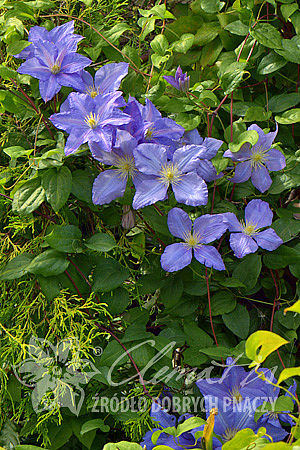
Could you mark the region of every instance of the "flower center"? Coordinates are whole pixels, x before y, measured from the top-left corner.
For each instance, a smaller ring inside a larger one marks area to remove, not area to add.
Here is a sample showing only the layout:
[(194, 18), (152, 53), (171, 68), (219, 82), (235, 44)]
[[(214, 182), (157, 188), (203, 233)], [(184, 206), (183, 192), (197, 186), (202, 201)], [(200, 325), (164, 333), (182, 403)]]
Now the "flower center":
[(264, 150), (262, 149), (264, 148), (260, 147), (253, 152), (250, 159), (251, 163), (251, 168), (252, 166), (255, 170), (256, 169), (263, 166), (266, 159), (266, 154), (268, 150)]
[(184, 236), (184, 239), (185, 243), (188, 248), (195, 248), (200, 246), (201, 244), (201, 237), (199, 233), (195, 233), (193, 234), (190, 232)]
[(97, 89), (96, 90), (95, 86), (89, 86), (86, 92), (87, 92), (87, 94), (91, 96), (93, 98), (95, 98), (99, 93)]
[(174, 185), (178, 184), (182, 179), (183, 175), (181, 171), (179, 169), (177, 165), (170, 162), (169, 162), (163, 166), (162, 167), (159, 173), (159, 181), (164, 184), (167, 185), (171, 184)]
[(51, 70), (50, 68), (52, 74), (56, 74), (60, 72), (61, 66), (58, 64), (54, 64), (51, 68)]
[(99, 119), (100, 119), (98, 114), (91, 113), (85, 117), (84, 121), (90, 128), (94, 129), (98, 125)]
[(242, 221), (242, 232), (247, 235), (250, 236), (251, 236), (257, 233), (257, 225), (246, 221), (246, 223), (243, 223)]
[(234, 438), (235, 435), (237, 434), (238, 430), (237, 428), (226, 428), (224, 434), (223, 433), (222, 437), (224, 441), (225, 442), (229, 441)]
[(230, 393), (230, 395), (234, 401), (238, 403), (242, 401), (243, 399), (243, 398), (240, 392), (238, 387), (236, 386), (234, 386), (232, 390), (228, 393)]
[(150, 138), (154, 137), (155, 133), (155, 128), (152, 126), (150, 126), (145, 132), (145, 139), (152, 139)]
[(122, 157), (119, 157), (116, 163), (117, 170), (116, 168), (116, 170), (121, 178), (123, 179), (127, 179), (128, 175), (132, 177), (134, 176), (134, 172), (137, 170), (135, 166), (135, 162), (133, 157), (131, 156), (126, 156)]

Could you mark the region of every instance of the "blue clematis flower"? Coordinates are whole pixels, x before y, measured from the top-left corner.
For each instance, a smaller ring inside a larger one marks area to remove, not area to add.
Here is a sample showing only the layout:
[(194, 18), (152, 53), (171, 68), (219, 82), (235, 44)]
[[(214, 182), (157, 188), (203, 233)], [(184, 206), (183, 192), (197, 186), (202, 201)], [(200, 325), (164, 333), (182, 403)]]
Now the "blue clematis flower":
[(71, 21), (56, 27), (49, 31), (45, 27), (35, 26), (30, 29), (28, 36), (28, 40), (30, 44), (18, 54), (14, 55), (14, 57), (23, 59), (27, 59), (31, 58), (35, 56), (35, 50), (39, 48), (39, 41), (47, 41), (58, 46), (62, 49), (64, 48), (68, 50), (68, 52), (76, 52), (78, 43), (83, 39), (83, 36), (78, 35), (74, 34), (74, 21)]
[(34, 56), (28, 59), (18, 68), (18, 72), (22, 74), (28, 74), (40, 80), (39, 85), (41, 96), (45, 102), (53, 98), (55, 94), (59, 92), (62, 86), (67, 86), (78, 90), (82, 84), (82, 80), (78, 72), (90, 64), (91, 60), (81, 55), (74, 52), (70, 52), (67, 47), (60, 47), (49, 41), (38, 41), (34, 51)]
[(131, 123), (123, 128), (135, 137), (139, 143), (156, 143), (165, 146), (168, 150), (168, 156), (171, 156), (175, 149), (174, 141), (179, 140), (182, 136), (184, 132), (184, 128), (177, 124), (171, 119), (162, 117), (160, 112), (158, 111), (150, 100), (146, 99), (145, 106), (141, 105), (135, 98), (129, 97), (128, 103), (124, 111), (132, 117)]
[(206, 245), (221, 237), (226, 230), (226, 226), (222, 219), (222, 215), (204, 215), (198, 218), (194, 221), (193, 232), (192, 231), (192, 223), (187, 213), (179, 208), (173, 208), (168, 215), (168, 226), (170, 231), (173, 236), (183, 239), (184, 242), (172, 244), (166, 247), (161, 257), (161, 265), (164, 270), (168, 272), (172, 272), (180, 270), (190, 264), (192, 259), (193, 253), (196, 259), (207, 267), (212, 267), (218, 270), (226, 270), (221, 256), (214, 246)]
[(230, 232), (234, 232), (230, 236), (230, 246), (236, 257), (241, 258), (250, 253), (256, 252), (259, 247), (269, 251), (272, 251), (278, 248), (283, 242), (281, 238), (276, 233), (271, 227), (262, 231), (258, 231), (264, 227), (269, 227), (272, 223), (273, 214), (268, 203), (258, 199), (254, 199), (248, 203), (245, 209), (245, 222), (239, 222), (234, 213), (223, 213), (224, 220)]
[(77, 93), (71, 93), (68, 98), (67, 103), (68, 110), (64, 110), (64, 112), (54, 114), (49, 118), (56, 127), (69, 133), (65, 148), (65, 154), (68, 155), (75, 152), (81, 145), (87, 142), (90, 147), (92, 142), (98, 143), (104, 151), (110, 152), (113, 144), (113, 139), (116, 131), (116, 127), (127, 123), (132, 119), (116, 107), (116, 102), (120, 102), (121, 92), (120, 91), (102, 96), (98, 96), (93, 99), (89, 95)]
[(93, 98), (100, 94), (101, 95), (114, 92), (118, 90), (120, 86), (122, 80), (127, 74), (129, 65), (123, 61), (119, 63), (113, 63), (107, 64), (102, 67), (97, 71), (95, 75), (95, 80), (87, 71), (82, 71), (81, 75), (82, 79), (82, 86), (79, 92), (85, 93), (89, 95)]
[(201, 176), (206, 182), (210, 182), (218, 179), (224, 176), (223, 172), (217, 173), (216, 169), (213, 164), (210, 160), (216, 155), (219, 149), (222, 145), (223, 141), (213, 138), (208, 137), (204, 139), (201, 137), (197, 129), (195, 129), (184, 133), (183, 137), (180, 140), (180, 144), (177, 146), (188, 145), (194, 145), (201, 146), (201, 151), (199, 151), (199, 164), (196, 170), (199, 176)]
[(170, 76), (164, 76), (163, 78), (170, 84), (178, 90), (183, 91), (181, 92), (186, 92), (189, 90), (190, 84), (190, 77), (185, 72), (184, 75), (180, 66), (179, 65), (176, 71), (175, 76), (176, 77)]
[(231, 158), (234, 162), (238, 162), (235, 171), (235, 176), (229, 180), (235, 183), (241, 183), (246, 181), (251, 177), (252, 184), (261, 192), (263, 193), (269, 189), (272, 183), (272, 180), (268, 171), (278, 171), (284, 168), (286, 165), (285, 157), (279, 150), (271, 147), (272, 144), (277, 134), (278, 126), (276, 126), (276, 131), (265, 134), (261, 128), (254, 124), (249, 127), (248, 130), (255, 130), (259, 136), (257, 143), (252, 148), (250, 143), (245, 143), (239, 151), (233, 154), (229, 149), (224, 153), (224, 157)]
[(198, 148), (195, 146), (186, 146), (176, 150), (171, 161), (168, 160), (166, 148), (157, 144), (140, 144), (134, 151), (135, 162), (137, 168), (141, 173), (135, 177), (134, 182), (136, 189), (136, 193), (133, 202), (133, 208), (138, 209), (166, 198), (168, 187), (171, 185), (177, 201), (191, 206), (203, 205), (207, 203), (208, 193), (206, 184), (203, 179), (198, 176), (194, 170), (198, 161)]
[[(280, 390), (258, 376), (254, 370), (247, 372), (241, 367), (236, 365), (232, 358), (226, 360), (226, 368), (221, 378), (200, 379), (196, 383), (205, 400), (205, 405), (207, 416), (212, 407), (217, 407), (218, 413), (215, 419), (215, 423), (214, 432), (221, 437), (224, 443), (232, 439), (239, 430), (246, 428), (250, 428), (256, 433), (261, 426), (267, 428), (267, 434), (272, 437), (274, 441), (279, 441), (285, 438), (288, 433), (281, 427), (279, 420), (275, 423), (271, 415), (267, 414), (263, 416), (255, 423), (254, 416), (257, 407), (262, 405), (265, 401), (274, 402), (278, 397)], [(266, 379), (276, 384), (276, 380), (272, 372), (268, 369), (259, 368), (259, 372), (263, 372)], [(221, 446), (215, 448), (218, 450)]]
[(92, 199), (94, 204), (107, 204), (119, 197), (124, 195), (129, 176), (133, 178), (137, 170), (135, 166), (135, 162), (133, 152), (137, 145), (137, 141), (127, 132), (123, 130), (118, 130), (115, 147), (111, 152), (104, 151), (98, 143), (92, 142), (90, 146), (93, 157), (103, 163), (114, 167), (114, 168), (106, 170), (100, 173), (94, 182)]
[[(199, 445), (195, 443), (194, 433), (190, 432), (185, 432), (178, 437), (175, 437), (169, 434), (165, 433), (161, 433), (158, 439), (156, 444), (153, 444), (152, 439), (153, 433), (164, 428), (172, 427), (176, 427), (177, 423), (176, 417), (174, 415), (170, 414), (159, 405), (154, 403), (153, 402), (151, 409), (150, 415), (157, 424), (157, 427), (146, 433), (140, 445), (148, 450), (152, 450), (159, 445), (164, 445), (176, 450), (190, 449), (199, 448)], [(201, 428), (196, 428), (198, 429), (192, 430), (195, 432)], [(179, 417), (178, 423), (181, 419)]]

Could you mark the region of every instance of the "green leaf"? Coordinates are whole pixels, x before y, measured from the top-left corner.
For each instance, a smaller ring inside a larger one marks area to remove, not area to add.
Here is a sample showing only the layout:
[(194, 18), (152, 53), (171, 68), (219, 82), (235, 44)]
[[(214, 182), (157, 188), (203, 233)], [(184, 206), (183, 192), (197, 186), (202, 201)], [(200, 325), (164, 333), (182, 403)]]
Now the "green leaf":
[(38, 275), (41, 275), (45, 277), (55, 276), (60, 274), (64, 272), (67, 268), (70, 262), (67, 260), (65, 255), (54, 250), (47, 250), (39, 255), (33, 259), (27, 268), (28, 272)]
[(32, 445), (16, 445), (14, 448), (14, 450), (46, 450), (44, 449), (43, 448)]
[(23, 147), (17, 146), (11, 146), (13, 147), (8, 147), (4, 149), (3, 148), (3, 152), (7, 154), (11, 159), (16, 159), (22, 157), (29, 156), (33, 151), (33, 149), (24, 149)]
[(299, 9), (299, 6), (296, 4), (298, 3), (290, 3), (292, 4), (285, 5), (281, 5), (281, 12), (286, 22), (287, 22), (289, 18), (293, 13)]
[(150, 45), (154, 52), (159, 55), (162, 56), (164, 56), (169, 45), (168, 41), (164, 35), (161, 34), (156, 36), (155, 37), (151, 42)]
[(295, 36), (291, 39), (282, 39), (282, 50), (278, 49), (274, 50), (282, 56), (288, 61), (298, 64), (300, 60), (300, 36), (298, 35), (299, 36)]
[(112, 296), (113, 297), (108, 297), (108, 294), (105, 298), (105, 303), (107, 303), (109, 312), (113, 315), (116, 315), (121, 313), (124, 312), (130, 301), (129, 294), (127, 290), (123, 288), (118, 288), (113, 291)]
[(300, 300), (297, 301), (297, 302), (290, 307), (284, 309), (284, 314), (289, 311), (294, 312), (298, 312), (296, 313), (300, 314)]
[(103, 420), (101, 419), (92, 419), (94, 420), (90, 420), (84, 423), (81, 429), (80, 434), (84, 434), (88, 432), (96, 429), (100, 429), (102, 432), (107, 433), (110, 429), (109, 425), (105, 424)]
[(253, 361), (248, 367), (253, 367), (260, 364), (264, 362), (267, 357), (273, 352), (283, 345), (289, 342), (280, 336), (272, 332), (268, 331), (259, 330), (254, 333), (247, 339), (245, 347), (245, 351), (248, 358)]
[(243, 36), (247, 35), (247, 34), (249, 30), (248, 26), (243, 23), (239, 20), (232, 22), (225, 26), (225, 30), (229, 31), (231, 33), (236, 35)]
[[(297, 236), (300, 231), (300, 221), (292, 218), (281, 218), (272, 223), (272, 227), (278, 235), (282, 238), (283, 242), (286, 242)], [(272, 188), (272, 191), (268, 192), (276, 193)], [(286, 190), (286, 185), (285, 188)]]
[(263, 262), (268, 268), (275, 269), (283, 268), (290, 264), (300, 263), (300, 254), (296, 249), (289, 247), (285, 245), (282, 245), (274, 251), (266, 254), (263, 258)]
[(300, 93), (289, 93), (287, 94), (282, 94), (274, 96), (269, 99), (269, 108), (273, 113), (277, 113), (282, 112), (297, 105), (300, 101)]
[(93, 276), (94, 280), (93, 287), (93, 291), (97, 292), (98, 291), (107, 292), (113, 290), (121, 285), (129, 276), (129, 272), (127, 268), (123, 267), (120, 263), (115, 260), (111, 258), (99, 257)]
[(246, 287), (246, 291), (251, 290), (256, 284), (262, 267), (261, 256), (254, 254), (249, 254), (244, 257), (238, 264), (233, 271), (233, 277), (239, 279)]
[(115, 443), (111, 443), (104, 445), (103, 450), (142, 450), (142, 448), (139, 444), (122, 441), (121, 442)]
[(284, 112), (282, 116), (275, 116), (275, 120), (279, 123), (282, 124), (287, 125), (295, 123), (300, 122), (300, 108), (295, 108), (288, 111)]
[(63, 167), (56, 169), (50, 169), (45, 172), (42, 177), (42, 185), (45, 189), (46, 197), (55, 212), (58, 212), (66, 202), (71, 192), (72, 186), (72, 173), (67, 167), (63, 166)]
[(1, 76), (4, 80), (15, 79), (17, 78), (18, 74), (16, 71), (10, 68), (3, 65), (0, 65), (0, 78)]
[(250, 322), (250, 317), (248, 311), (244, 305), (237, 304), (235, 309), (232, 312), (222, 315), (222, 318), (227, 328), (229, 329), (240, 338), (244, 339), (248, 336), (249, 332)]
[(270, 53), (264, 57), (263, 57), (258, 66), (257, 70), (260, 75), (264, 75), (272, 73), (280, 69), (286, 65), (287, 61), (282, 57), (276, 53), (272, 51), (270, 51)]
[(45, 236), (45, 240), (49, 246), (56, 250), (64, 252), (71, 253), (77, 252), (81, 250), (81, 239), (82, 235), (80, 229), (73, 225), (54, 225), (52, 229), (51, 233)]
[(85, 246), (89, 248), (98, 252), (107, 252), (111, 250), (116, 247), (116, 243), (114, 239), (111, 235), (104, 233), (97, 233), (90, 238), (85, 242)]
[(247, 109), (244, 119), (245, 122), (268, 121), (272, 115), (271, 111), (266, 111), (264, 107), (258, 106), (252, 106)]
[(188, 34), (183, 34), (178, 41), (177, 41), (172, 44), (172, 48), (174, 52), (183, 53), (185, 54), (192, 46), (194, 42), (194, 38), (195, 38), (193, 34), (187, 33)]
[(200, 427), (204, 424), (206, 424), (206, 422), (205, 420), (200, 418), (201, 417), (192, 417), (186, 420), (182, 423), (178, 425), (177, 430), (176, 436), (180, 436), (184, 433), (194, 429), (195, 428)]
[[(234, 296), (231, 292), (222, 290), (223, 291), (219, 291), (211, 297), (211, 311), (213, 316), (229, 313), (235, 309), (236, 305), (236, 300)], [(208, 306), (207, 306), (205, 311), (207, 315), (208, 313)]]
[(12, 205), (12, 210), (18, 213), (27, 215), (34, 211), (42, 204), (45, 199), (45, 193), (44, 189), (41, 185), (40, 178), (34, 178), (27, 181), (15, 192)]
[(241, 133), (237, 136), (234, 138), (233, 142), (229, 143), (229, 148), (232, 153), (239, 151), (242, 146), (246, 143), (250, 143), (252, 146), (256, 144), (259, 138), (259, 137), (258, 133), (254, 130), (248, 130)]
[(234, 62), (228, 66), (222, 74), (220, 79), (222, 90), (223, 88), (225, 95), (229, 94), (234, 91), (243, 80), (244, 74), (246, 73), (244, 69), (246, 67), (246, 63), (242, 62)]
[(160, 297), (162, 302), (168, 310), (174, 307), (179, 301), (182, 295), (183, 291), (183, 283), (181, 278), (174, 276), (176, 277), (170, 277), (170, 279), (168, 279), (164, 285), (161, 290)]
[(0, 269), (0, 280), (12, 280), (17, 279), (21, 277), (27, 273), (28, 271), (27, 269), (31, 262), (34, 256), (28, 253), (22, 253), (9, 261), (5, 266)]
[(219, 22), (204, 22), (199, 28), (195, 36), (194, 37), (194, 45), (203, 46), (213, 41), (218, 35), (221, 30), (221, 28)]
[[(287, 379), (291, 377), (300, 376), (300, 367), (292, 367), (288, 368), (285, 368), (280, 374), (278, 380), (278, 384), (280, 384)], [(277, 408), (276, 409), (277, 411)]]
[(200, 8), (206, 13), (210, 14), (214, 14), (218, 12), (222, 9), (225, 4), (225, 2), (221, 2), (220, 0), (197, 0), (193, 2), (193, 8)]
[[(262, 439), (256, 435), (252, 429), (246, 428), (237, 432), (233, 439), (225, 443), (222, 447), (222, 449), (227, 450), (245, 450), (253, 447), (258, 450), (262, 448), (265, 448), (265, 444), (270, 441)], [(262, 440), (262, 445), (256, 445)]]
[(281, 36), (279, 32), (276, 28), (271, 25), (267, 23), (257, 23), (257, 24), (254, 29), (250, 29), (250, 33), (252, 37), (258, 41), (261, 44), (268, 48), (277, 49), (281, 49), (282, 45), (281, 40), (282, 42)]
[(89, 171), (85, 170), (77, 170), (72, 173), (72, 186), (71, 191), (74, 196), (83, 201), (87, 203), (92, 203), (92, 195), (93, 177)]

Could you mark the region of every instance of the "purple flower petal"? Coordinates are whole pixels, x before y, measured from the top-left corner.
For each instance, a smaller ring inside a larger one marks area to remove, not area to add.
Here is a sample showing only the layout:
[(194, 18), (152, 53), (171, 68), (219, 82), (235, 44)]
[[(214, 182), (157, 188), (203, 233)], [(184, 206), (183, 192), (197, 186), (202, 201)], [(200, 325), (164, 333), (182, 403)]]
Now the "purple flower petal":
[(51, 75), (47, 81), (44, 81), (40, 80), (39, 83), (39, 88), (41, 96), (45, 102), (49, 101), (50, 100), (60, 91), (61, 87), (57, 82), (56, 79), (55, 75)]
[(88, 141), (89, 128), (84, 132), (82, 132), (83, 130), (76, 132), (73, 131), (69, 136), (66, 143), (65, 148), (65, 154), (68, 155), (76, 152), (81, 145)]
[(266, 134), (263, 131), (258, 125), (254, 124), (247, 129), (250, 130), (254, 130), (259, 134), (259, 138), (258, 142), (254, 145), (254, 149), (262, 148), (262, 150), (269, 150), (277, 134), (278, 130), (278, 126), (276, 123), (276, 129), (274, 132), (270, 132)]
[(81, 127), (79, 128), (85, 128), (85, 126), (84, 121), (82, 116), (80, 114), (76, 113), (67, 112), (63, 112), (61, 113), (57, 113), (50, 116), (50, 119), (53, 124), (58, 128), (66, 131), (69, 133), (75, 128)]
[(104, 151), (110, 152), (112, 148), (113, 136), (113, 132), (111, 128), (112, 127), (106, 127), (102, 128), (98, 127), (97, 128), (96, 130), (90, 130), (90, 133), (89, 146), (92, 140), (96, 142), (101, 146)]
[(192, 223), (187, 213), (181, 209), (179, 208), (174, 208), (169, 211), (168, 216), (168, 226), (171, 233), (174, 236), (185, 240), (187, 236), (191, 231), (192, 227)]
[(205, 180), (206, 182), (210, 182), (223, 177), (224, 175), (222, 171), (218, 174), (212, 162), (206, 159), (200, 159), (196, 170), (199, 176)]
[(254, 224), (259, 228), (263, 228), (272, 225), (273, 213), (270, 208), (268, 203), (259, 199), (254, 199), (249, 202), (245, 209), (245, 218), (246, 222)]
[(55, 75), (59, 84), (63, 86), (71, 87), (76, 90), (80, 90), (82, 86), (82, 79), (79, 74), (75, 73), (72, 73), (72, 74), (60, 72), (61, 73), (59, 73)]
[(223, 142), (223, 141), (213, 138), (208, 137), (204, 139), (203, 146), (206, 147), (206, 152), (200, 156), (204, 159), (212, 159), (217, 153), (220, 147), (222, 146)]
[(103, 149), (97, 142), (91, 142), (89, 145), (93, 158), (107, 165), (114, 166), (116, 163), (118, 155), (117, 155), (115, 151), (108, 152), (104, 150)]
[(199, 150), (200, 146), (190, 145), (189, 145), (176, 149), (173, 156), (173, 163), (174, 163), (178, 166), (179, 170), (185, 173), (194, 170), (198, 166), (199, 162)]
[(115, 63), (107, 64), (102, 67), (96, 72), (95, 77), (95, 87), (100, 90), (98, 91), (102, 94), (116, 91), (119, 87), (123, 78), (127, 75), (129, 65), (123, 61), (119, 63)]
[(234, 152), (234, 153), (229, 150), (227, 150), (225, 151), (223, 156), (226, 157), (231, 158), (233, 161), (238, 162), (246, 161), (250, 159), (252, 154), (251, 149), (251, 144), (249, 143), (244, 143), (241, 148), (238, 152)]
[(175, 88), (179, 90), (179, 84), (175, 79), (173, 76), (163, 76), (164, 79), (171, 85)]
[(251, 161), (246, 161), (245, 162), (241, 162), (237, 165), (235, 169), (235, 173), (234, 177), (231, 178), (230, 181), (236, 183), (242, 183), (246, 181), (250, 178), (252, 171)]
[(197, 260), (202, 264), (203, 264), (207, 267), (211, 267), (215, 269), (220, 271), (225, 269), (224, 263), (220, 254), (216, 248), (212, 246), (202, 245), (200, 247), (196, 247), (194, 250), (194, 255)]
[(154, 121), (154, 137), (157, 138), (163, 137), (167, 137), (170, 139), (178, 140), (182, 136), (184, 132), (184, 128), (179, 125), (174, 121), (168, 118), (161, 118)]
[(157, 177), (149, 175), (139, 174), (134, 177), (133, 181), (136, 189), (136, 191), (132, 205), (134, 209), (139, 209), (165, 199), (167, 194), (167, 186), (158, 181)]
[(115, 199), (124, 195), (127, 183), (127, 179), (124, 179), (119, 176), (116, 170), (106, 170), (98, 175), (94, 182), (93, 187), (93, 192), (92, 199), (94, 204), (100, 204), (98, 205), (108, 204)]
[(207, 214), (199, 217), (195, 220), (193, 229), (195, 234), (196, 232), (201, 238), (201, 243), (208, 244), (221, 237), (226, 231), (227, 227), (223, 220), (223, 215), (221, 214), (209, 215), (211, 214)]
[(181, 180), (177, 184), (173, 183), (172, 188), (177, 202), (192, 206), (198, 206), (207, 204), (208, 198), (208, 193), (207, 186), (203, 179), (198, 176), (195, 171), (190, 173), (184, 174)]
[(161, 114), (158, 110), (149, 99), (146, 98), (145, 106), (143, 108), (142, 106), (142, 111), (143, 119), (149, 122), (153, 122), (161, 118)]
[(150, 175), (158, 175), (162, 168), (167, 162), (167, 152), (165, 148), (160, 145), (156, 144), (149, 144), (145, 143), (137, 146), (137, 148), (133, 151), (135, 159), (136, 167), (143, 173)]
[(224, 213), (222, 214), (224, 223), (225, 223), (227, 227), (230, 232), (240, 232), (242, 231), (242, 227), (235, 214), (230, 212), (228, 213)]
[(164, 270), (168, 272), (174, 272), (182, 269), (191, 263), (192, 257), (192, 249), (188, 247), (183, 243), (177, 243), (169, 245), (165, 248), (164, 252), (161, 257), (161, 265)]
[(263, 193), (269, 189), (272, 183), (272, 180), (266, 167), (262, 166), (252, 170), (251, 179), (253, 185), (262, 193)]
[(70, 53), (65, 56), (62, 62), (61, 72), (69, 74), (77, 73), (86, 67), (91, 64), (92, 61), (88, 58), (84, 56), (77, 53)]
[(267, 151), (265, 163), (267, 167), (270, 171), (278, 171), (284, 169), (286, 166), (286, 161), (284, 156), (282, 152), (276, 149), (271, 148), (268, 152)]
[(254, 240), (249, 236), (242, 233), (232, 233), (230, 236), (230, 246), (233, 251), (235, 256), (238, 258), (243, 258), (245, 255), (256, 252), (258, 248), (258, 246)]
[(260, 247), (269, 251), (272, 251), (276, 249), (281, 245), (284, 244), (282, 240), (271, 227), (268, 229), (263, 231), (258, 233), (259, 234), (253, 235), (255, 240), (259, 246)]
[(21, 74), (27, 74), (32, 76), (40, 80), (48, 80), (51, 73), (48, 67), (40, 62), (37, 58), (31, 58), (21, 64), (17, 71)]

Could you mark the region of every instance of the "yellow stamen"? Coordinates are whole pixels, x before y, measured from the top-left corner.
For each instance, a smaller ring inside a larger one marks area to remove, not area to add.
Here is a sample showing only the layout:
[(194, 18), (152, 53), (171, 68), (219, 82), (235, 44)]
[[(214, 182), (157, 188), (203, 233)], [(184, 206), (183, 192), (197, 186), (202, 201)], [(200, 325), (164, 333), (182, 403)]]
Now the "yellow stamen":
[(264, 150), (262, 149), (264, 148), (260, 147), (256, 149), (255, 150), (250, 157), (251, 165), (252, 168), (256, 169), (263, 166), (266, 159), (266, 154), (268, 151), (269, 150)]
[(222, 437), (224, 441), (225, 442), (229, 441), (234, 438), (237, 433), (239, 430), (236, 428), (226, 428), (224, 434), (223, 433)]
[(51, 68), (51, 70), (50, 68), (52, 74), (56, 74), (60, 72), (61, 66), (58, 64), (54, 64)]
[(164, 165), (160, 171), (159, 175), (159, 181), (164, 184), (168, 186), (169, 186), (169, 184), (175, 185), (179, 183), (181, 181), (184, 174), (180, 171), (177, 165), (170, 162), (168, 162), (168, 163)]
[(96, 89), (94, 85), (93, 86), (89, 86), (86, 92), (93, 98), (95, 98), (99, 93), (97, 89)]
[(99, 115), (93, 114), (95, 113), (91, 113), (85, 117), (84, 121), (89, 127), (93, 129), (94, 127), (95, 129), (98, 124), (99, 120)]
[(249, 222), (244, 223), (242, 222), (243, 233), (249, 236), (251, 236), (257, 233), (257, 225), (252, 223), (247, 223)]
[(233, 400), (238, 403), (242, 401), (243, 399), (243, 398), (240, 392), (238, 387), (236, 386), (234, 386), (232, 390), (229, 393)]
[(119, 157), (116, 163), (117, 170), (116, 168), (116, 170), (121, 178), (126, 180), (128, 176), (134, 177), (134, 173), (136, 170), (134, 158), (131, 156), (127, 155), (123, 157)]
[(184, 237), (185, 245), (189, 248), (195, 248), (201, 246), (201, 237), (199, 233), (194, 233), (193, 235), (190, 231), (189, 233), (186, 233)]

